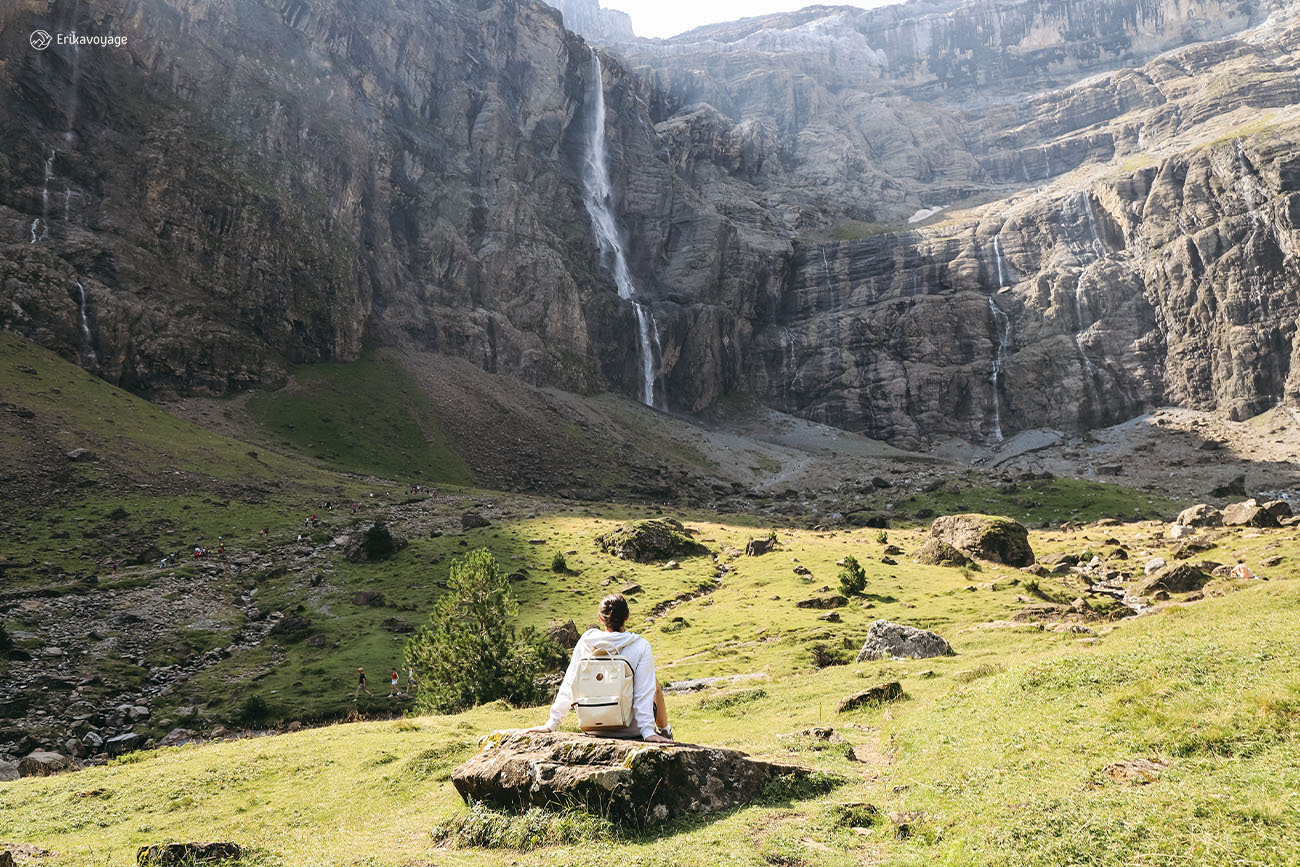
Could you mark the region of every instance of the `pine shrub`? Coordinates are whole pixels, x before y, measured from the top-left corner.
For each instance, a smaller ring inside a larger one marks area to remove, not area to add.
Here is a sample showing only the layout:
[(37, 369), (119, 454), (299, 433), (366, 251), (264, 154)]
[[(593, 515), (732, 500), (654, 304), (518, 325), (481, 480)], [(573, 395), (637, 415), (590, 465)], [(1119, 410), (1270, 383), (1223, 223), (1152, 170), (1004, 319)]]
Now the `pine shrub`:
[(853, 555), (849, 555), (844, 558), (843, 565), (839, 574), (839, 581), (842, 592), (847, 596), (861, 595), (864, 591), (867, 583), (865, 571)]
[(544, 690), (537, 684), (538, 676), (564, 663), (566, 654), (554, 642), (530, 626), (516, 633), (513, 623), (518, 609), (510, 595), (508, 577), (487, 549), (476, 549), (451, 562), (446, 593), (437, 601), (427, 623), (407, 642), (405, 662), (420, 674), (421, 686), (416, 699), (416, 710), (422, 712), (451, 713), (502, 698), (514, 704), (531, 704), (542, 700)]

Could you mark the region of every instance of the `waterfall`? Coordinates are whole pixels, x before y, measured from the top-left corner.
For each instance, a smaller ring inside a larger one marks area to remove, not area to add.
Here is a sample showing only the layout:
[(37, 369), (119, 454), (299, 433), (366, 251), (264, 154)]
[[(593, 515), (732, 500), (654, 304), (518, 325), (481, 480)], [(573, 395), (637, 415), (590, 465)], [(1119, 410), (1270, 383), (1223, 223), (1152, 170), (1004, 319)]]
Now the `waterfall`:
[(1000, 236), (995, 235), (993, 242), (993, 247), (995, 258), (997, 271), (998, 287), (1000, 289), (1006, 286), (1004, 272), (1004, 260), (1000, 245)]
[(98, 358), (93, 346), (93, 336), (90, 326), (88, 312), (88, 292), (79, 281), (75, 283), (79, 293), (78, 306), (79, 321), (83, 345), (83, 362), (87, 367), (98, 367)]
[(638, 324), (643, 386), (643, 403), (655, 407), (655, 348), (658, 343), (657, 327), (650, 307), (637, 299), (637, 292), (627, 262), (623, 245), (612, 208), (612, 192), (606, 154), (605, 139), (606, 113), (601, 65), (595, 49), (591, 47), (592, 104), (587, 146), (583, 170), (584, 202), (592, 221), (593, 231), (603, 257), (612, 261), (612, 272), (619, 296), (634, 305)]
[(1012, 328), (1010, 319), (997, 305), (991, 296), (988, 296), (988, 305), (994, 328), (995, 340), (995, 351), (991, 376), (993, 416), (993, 439), (1001, 443), (1004, 439), (1001, 425), (999, 384), (1002, 376), (1007, 346), (1010, 342)]
[(823, 265), (825, 288), (829, 294), (832, 290), (832, 283), (831, 272), (824, 244), (819, 246)]
[[(53, 165), (57, 150), (51, 149), (50, 153), (44, 162), (43, 175), (42, 204), (42, 212), (40, 217), (33, 220), (30, 229), (30, 243), (34, 244), (40, 241), (48, 239), (49, 183), (53, 175)], [(38, 227), (40, 232), (38, 236)]]
[(1076, 334), (1074, 339), (1084, 370), (1088, 383), (1092, 384), (1096, 373), (1095, 368), (1087, 355), (1083, 345), (1080, 331), (1080, 334)]
[(1090, 195), (1085, 192), (1081, 194), (1084, 202), (1084, 212), (1091, 236), (1093, 251), (1099, 258), (1105, 255), (1105, 246), (1100, 237)]

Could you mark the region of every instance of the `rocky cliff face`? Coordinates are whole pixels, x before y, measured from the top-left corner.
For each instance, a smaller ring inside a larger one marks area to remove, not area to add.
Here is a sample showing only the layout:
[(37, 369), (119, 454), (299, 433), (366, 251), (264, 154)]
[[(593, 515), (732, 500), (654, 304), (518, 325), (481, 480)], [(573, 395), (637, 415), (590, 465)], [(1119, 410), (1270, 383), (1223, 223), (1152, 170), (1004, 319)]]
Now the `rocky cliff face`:
[(627, 13), (618, 10), (602, 8), (597, 0), (546, 0), (549, 4), (561, 10), (565, 27), (581, 35), (586, 39), (601, 44), (625, 41), (631, 41), (636, 39), (631, 18)]
[[(417, 344), (472, 359), (485, 368), (574, 389), (634, 388), (635, 364), (619, 341), (635, 317), (610, 294), (577, 185), (591, 68), (589, 49), (550, 8), (532, 3), (379, 5), (361, 12), (348, 5), (236, 0), (206, 3), (29, 3), (6, 12), (0, 27), (5, 50), (18, 60), (4, 74), (0, 230), (9, 242), (0, 256), (7, 287), (3, 323), (81, 357), (104, 377), (150, 395), (189, 390), (218, 391), (279, 380), (287, 363), (356, 358), (364, 340)], [(670, 201), (675, 185), (668, 167), (654, 158), (647, 126), (613, 63), (608, 66), (611, 137), (630, 141), (624, 155), (662, 166), (653, 195)], [(126, 48), (29, 50), (25, 34), (35, 28), (126, 35)]]
[[(600, 65), (554, 9), (522, 0), (374, 4), (362, 12), (332, 0), (90, 0), (22, 3), (0, 14), (0, 45), (11, 60), (0, 73), (0, 275), (0, 324), (36, 337), (113, 381), (150, 395), (275, 384), (289, 363), (356, 357), (365, 341), (433, 349), (542, 385), (641, 394), (638, 319), (596, 243), (583, 181), (599, 67), (612, 200), (637, 297), (653, 315), (659, 405), (694, 412), (739, 389), (772, 406), (912, 446), (952, 436), (991, 442), (1027, 427), (1088, 428), (1170, 401), (1242, 416), (1297, 397), (1296, 163), (1297, 7), (1267, 0), (1104, 0), (1094, 3), (916, 3), (869, 12), (824, 7), (704, 29), (666, 42), (634, 41), (615, 27)], [(26, 34), (34, 28), (127, 35), (127, 47), (30, 50)]]

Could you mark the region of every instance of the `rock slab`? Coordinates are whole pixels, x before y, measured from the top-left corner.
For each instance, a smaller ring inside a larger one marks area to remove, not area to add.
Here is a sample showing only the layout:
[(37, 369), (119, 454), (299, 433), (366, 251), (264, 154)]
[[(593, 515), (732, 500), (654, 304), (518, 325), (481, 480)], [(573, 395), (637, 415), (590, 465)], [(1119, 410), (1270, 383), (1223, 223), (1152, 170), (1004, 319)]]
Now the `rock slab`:
[(596, 814), (638, 827), (657, 824), (679, 816), (709, 813), (742, 805), (756, 798), (774, 778), (786, 775), (802, 778), (809, 773), (808, 769), (756, 760), (737, 750), (685, 744), (661, 745), (563, 732), (533, 733), (500, 730), (481, 739), (478, 753), (452, 773), (452, 782), (463, 798), (500, 808), (521, 809), (528, 806), (583, 807)]
[(953, 650), (947, 641), (933, 632), (884, 620), (878, 620), (872, 623), (866, 640), (857, 657), (857, 662), (894, 657), (927, 658), (954, 654)]
[(946, 543), (969, 556), (1017, 567), (1029, 566), (1035, 562), (1035, 556), (1029, 544), (1027, 528), (1012, 519), (1002, 517), (972, 514), (960, 514), (936, 518), (931, 527), (931, 537)]

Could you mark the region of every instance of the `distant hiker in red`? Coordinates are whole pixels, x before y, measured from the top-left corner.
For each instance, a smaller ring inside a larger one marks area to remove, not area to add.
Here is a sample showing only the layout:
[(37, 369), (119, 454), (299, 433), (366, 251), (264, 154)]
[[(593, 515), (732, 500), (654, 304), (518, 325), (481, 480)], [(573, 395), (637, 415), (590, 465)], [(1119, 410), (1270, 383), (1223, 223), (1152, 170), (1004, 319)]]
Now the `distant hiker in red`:
[(388, 697), (391, 698), (399, 695), (398, 685), (399, 677), (398, 670), (393, 667), (391, 674), (391, 683), (390, 692)]

